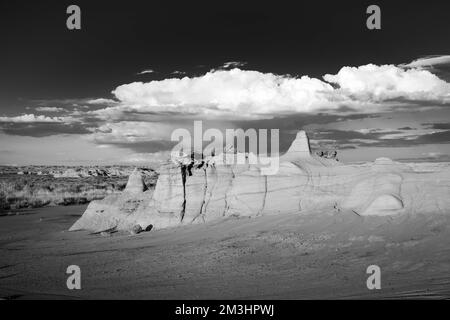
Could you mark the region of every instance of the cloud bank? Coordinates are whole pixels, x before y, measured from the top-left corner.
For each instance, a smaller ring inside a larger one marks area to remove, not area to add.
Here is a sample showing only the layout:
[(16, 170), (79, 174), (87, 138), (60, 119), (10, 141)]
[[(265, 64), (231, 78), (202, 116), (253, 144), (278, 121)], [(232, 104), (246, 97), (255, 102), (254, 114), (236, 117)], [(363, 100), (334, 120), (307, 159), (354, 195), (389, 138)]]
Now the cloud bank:
[[(450, 84), (433, 73), (434, 69), (422, 67), (427, 64), (442, 64), (445, 60), (442, 56), (431, 61), (417, 60), (407, 65), (379, 65), (369, 64), (356, 67), (344, 66), (335, 74), (327, 74), (320, 78), (305, 76), (298, 77), (238, 69), (239, 63), (230, 62), (225, 64), (228, 69), (211, 70), (199, 76), (189, 76), (144, 82), (136, 82), (120, 85), (112, 91), (114, 97), (60, 101), (59, 105), (65, 108), (64, 117), (50, 117), (46, 115), (26, 114), (0, 117), (0, 132), (8, 135), (41, 137), (53, 135), (70, 134), (84, 136), (85, 140), (100, 146), (109, 146), (138, 152), (129, 161), (145, 161), (156, 152), (164, 153), (174, 144), (170, 140), (171, 132), (178, 128), (190, 129), (194, 120), (205, 119), (205, 125), (223, 129), (237, 127), (250, 128), (280, 128), (281, 145), (291, 143), (292, 133), (311, 124), (322, 124), (313, 129), (314, 135), (312, 140), (338, 144), (343, 148), (352, 149), (363, 147), (413, 146), (425, 144), (444, 144), (450, 142), (448, 124), (441, 122), (448, 114), (450, 99)], [(435, 108), (426, 114), (435, 113), (436, 117), (427, 121), (431, 127), (422, 126), (413, 119), (399, 119), (414, 112), (414, 118), (423, 118), (425, 113), (418, 112), (422, 107)], [(55, 112), (60, 108), (44, 107), (40, 104), (36, 111)], [(392, 117), (396, 117), (395, 122), (383, 127)], [(380, 114), (390, 114), (382, 119), (376, 117)], [(363, 119), (368, 123), (359, 123), (356, 119)], [(356, 126), (349, 127), (352, 118)]]
[(357, 67), (344, 67), (336, 74), (325, 74), (323, 80), (306, 76), (294, 77), (287, 75), (279, 75), (235, 68), (230, 70), (213, 70), (201, 76), (194, 77), (174, 78), (148, 82), (135, 82), (119, 86), (112, 92), (120, 102), (121, 106), (139, 112), (156, 112), (169, 111), (183, 113), (223, 115), (238, 114), (242, 116), (268, 114), (308, 112), (310, 113), (337, 110), (345, 106), (360, 112), (372, 112), (393, 105), (392, 99), (403, 99), (407, 101), (425, 101), (443, 103), (450, 103), (450, 84), (435, 75), (429, 71), (417, 68), (406, 69), (395, 65), (380, 65), (369, 64)]
[(60, 117), (49, 117), (42, 115), (26, 114), (22, 114), (24, 115), (9, 117), (0, 117), (0, 122), (21, 123), (33, 123), (37, 122), (42, 123), (59, 123), (64, 122), (64, 118)]
[(171, 111), (191, 113), (220, 114), (228, 113), (251, 114), (262, 114), (282, 112), (311, 112), (318, 106), (325, 106), (332, 107), (326, 99), (326, 95), (333, 92), (332, 86), (320, 80), (306, 76), (296, 78), (255, 71), (246, 71), (235, 68), (231, 70), (224, 70), (212, 71), (198, 77), (185, 77), (181, 79), (174, 78), (148, 82), (136, 82), (119, 86), (112, 92), (123, 105), (131, 107), (138, 111)]
[(43, 106), (45, 107), (38, 107), (37, 106), (36, 111), (43, 112), (62, 112), (67, 111), (63, 108), (57, 107), (47, 107)]
[(126, 121), (119, 121), (121, 122), (105, 123), (96, 128), (90, 136), (91, 139), (98, 143), (103, 144), (126, 143), (136, 143), (144, 141), (159, 140), (167, 139), (173, 130), (177, 128), (176, 126), (164, 123), (148, 122)]

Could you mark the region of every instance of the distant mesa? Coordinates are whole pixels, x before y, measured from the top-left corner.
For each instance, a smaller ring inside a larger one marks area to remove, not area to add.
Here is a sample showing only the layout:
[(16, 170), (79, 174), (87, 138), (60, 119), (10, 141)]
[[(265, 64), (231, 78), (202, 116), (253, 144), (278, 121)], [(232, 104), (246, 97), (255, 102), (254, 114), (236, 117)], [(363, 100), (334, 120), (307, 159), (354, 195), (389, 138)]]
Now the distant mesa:
[(102, 199), (106, 196), (115, 193), (122, 192), (128, 183), (128, 189), (132, 193), (145, 192), (146, 188), (156, 184), (157, 173), (150, 168), (144, 167), (139, 168), (139, 178), (134, 181), (133, 167), (117, 165), (113, 166), (59, 166), (37, 165), (27, 165), (23, 166), (0, 166), (0, 216), (4, 211), (52, 206), (85, 204), (98, 199)]
[[(77, 178), (100, 177), (127, 177), (131, 175), (134, 169), (129, 167), (105, 167), (107, 168), (99, 167), (81, 167), (77, 167), (56, 169), (50, 170), (49, 174), (56, 178)], [(154, 175), (154, 170), (146, 168), (141, 168), (141, 174), (147, 176)]]

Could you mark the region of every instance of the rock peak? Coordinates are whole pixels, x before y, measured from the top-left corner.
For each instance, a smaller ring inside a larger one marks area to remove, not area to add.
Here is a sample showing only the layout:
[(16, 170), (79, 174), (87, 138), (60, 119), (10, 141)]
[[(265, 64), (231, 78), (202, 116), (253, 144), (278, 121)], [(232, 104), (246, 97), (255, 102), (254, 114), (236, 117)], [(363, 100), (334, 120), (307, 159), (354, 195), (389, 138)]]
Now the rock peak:
[(299, 130), (301, 131), (298, 131), (295, 139), (292, 143), (287, 152), (286, 155), (296, 157), (303, 157), (308, 156), (308, 158), (311, 154), (309, 139), (305, 131), (303, 130)]
[(143, 175), (142, 177), (141, 171), (136, 168), (134, 170), (129, 177), (128, 180), (126, 187), (124, 191), (127, 192), (135, 194), (144, 192), (146, 190), (146, 186), (144, 182)]

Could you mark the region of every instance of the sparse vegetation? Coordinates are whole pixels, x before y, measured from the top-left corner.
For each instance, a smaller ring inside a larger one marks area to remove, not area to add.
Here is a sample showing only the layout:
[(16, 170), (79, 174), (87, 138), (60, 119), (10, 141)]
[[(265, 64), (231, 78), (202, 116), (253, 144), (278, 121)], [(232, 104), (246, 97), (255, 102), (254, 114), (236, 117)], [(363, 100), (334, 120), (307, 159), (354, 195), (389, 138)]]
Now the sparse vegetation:
[[(84, 204), (97, 199), (101, 199), (110, 194), (122, 191), (125, 187), (128, 179), (127, 175), (110, 177), (100, 176), (71, 178), (73, 177), (64, 177), (56, 178), (51, 175), (23, 174), (18, 174), (14, 172), (7, 172), (3, 171), (0, 175), (0, 212), (25, 208), (33, 208), (45, 206)], [(153, 176), (145, 176), (145, 182), (148, 187), (152, 187), (156, 182), (156, 174)]]

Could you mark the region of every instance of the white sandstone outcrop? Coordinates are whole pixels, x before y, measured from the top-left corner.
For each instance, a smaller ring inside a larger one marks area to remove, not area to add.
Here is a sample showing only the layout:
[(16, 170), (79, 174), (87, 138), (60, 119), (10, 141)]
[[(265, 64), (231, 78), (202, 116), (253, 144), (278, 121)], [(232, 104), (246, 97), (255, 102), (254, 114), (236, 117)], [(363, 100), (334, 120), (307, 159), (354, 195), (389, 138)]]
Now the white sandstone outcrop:
[(396, 162), (386, 158), (380, 158), (373, 162), (360, 165), (346, 165), (334, 160), (311, 154), (308, 138), (304, 131), (300, 131), (288, 151), (280, 159), (278, 172), (273, 175), (263, 175), (262, 166), (255, 164), (226, 164), (221, 155), (193, 161), (186, 159), (167, 163), (160, 168), (159, 176), (155, 189), (146, 191), (142, 187), (142, 180), (135, 171), (130, 177), (129, 184), (122, 194), (110, 196), (100, 201), (93, 201), (84, 214), (69, 230), (85, 229), (98, 232), (110, 229), (118, 229), (133, 230), (138, 224), (143, 231), (150, 226), (159, 229), (183, 224), (202, 223), (228, 216), (251, 216), (294, 213), (300, 214), (314, 208), (322, 208), (326, 210), (348, 210), (360, 215), (388, 215), (404, 213), (417, 214), (448, 213), (450, 206), (448, 194), (450, 183), (450, 167), (440, 165), (438, 169), (421, 171), (418, 165), (413, 166)]
[(128, 180), (126, 187), (124, 191), (125, 192), (127, 192), (131, 194), (139, 194), (147, 190), (142, 174), (138, 169), (134, 169), (134, 170), (129, 177)]
[(311, 157), (311, 153), (309, 139), (307, 136), (305, 131), (301, 130), (297, 134), (295, 139), (284, 156), (285, 159), (292, 159), (294, 160), (309, 157)]

